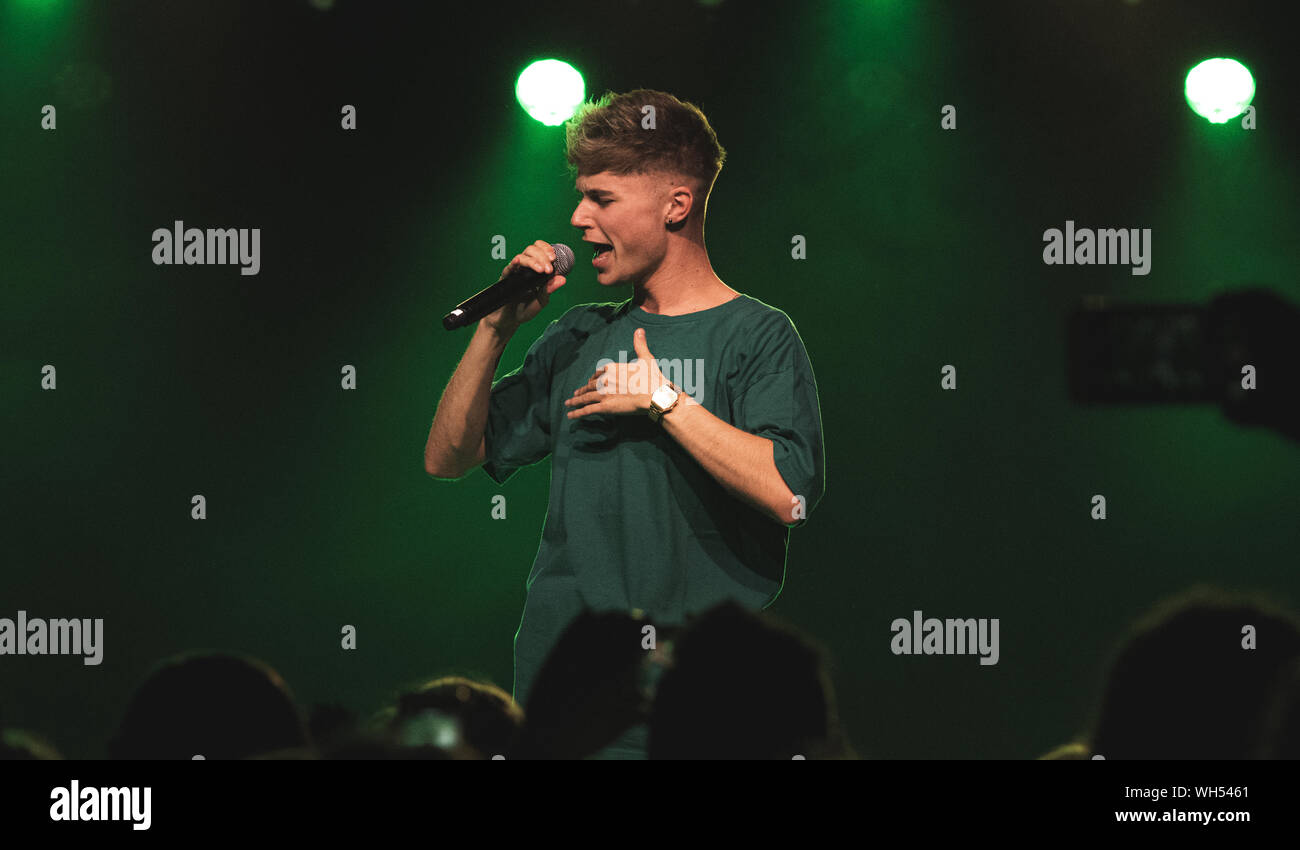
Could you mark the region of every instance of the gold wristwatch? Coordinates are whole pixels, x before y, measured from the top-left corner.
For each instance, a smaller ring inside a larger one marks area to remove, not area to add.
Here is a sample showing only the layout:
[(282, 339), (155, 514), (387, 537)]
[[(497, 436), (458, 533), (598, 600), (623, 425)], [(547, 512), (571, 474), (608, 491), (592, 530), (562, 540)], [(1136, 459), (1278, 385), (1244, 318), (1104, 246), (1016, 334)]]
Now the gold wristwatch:
[(648, 415), (652, 422), (659, 422), (662, 416), (670, 410), (679, 402), (681, 394), (672, 386), (671, 382), (667, 382), (652, 393)]

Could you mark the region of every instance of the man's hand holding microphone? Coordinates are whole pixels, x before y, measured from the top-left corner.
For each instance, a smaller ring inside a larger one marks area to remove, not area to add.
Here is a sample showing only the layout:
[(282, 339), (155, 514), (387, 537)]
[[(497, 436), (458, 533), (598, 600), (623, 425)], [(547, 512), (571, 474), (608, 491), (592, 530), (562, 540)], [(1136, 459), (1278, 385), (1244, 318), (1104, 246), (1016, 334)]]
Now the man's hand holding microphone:
[(565, 245), (538, 240), (526, 248), (507, 265), (498, 281), (460, 304), (443, 319), (444, 328), (451, 330), (466, 326), (473, 322), (487, 322), (487, 327), (497, 333), (512, 334), (522, 324), (537, 315), (548, 302), (550, 294), (563, 285), (574, 261), (572, 250)]
[(485, 431), (492, 379), (506, 345), (521, 325), (538, 315), (547, 304), (550, 296), (564, 284), (573, 264), (573, 252), (568, 246), (537, 240), (515, 256), (505, 268), (500, 280), (464, 302), (442, 319), (445, 329), (452, 330), (477, 322), (477, 328), (438, 405), (425, 447), (424, 462), (425, 472), (439, 478), (458, 478), (484, 462), (486, 455)]

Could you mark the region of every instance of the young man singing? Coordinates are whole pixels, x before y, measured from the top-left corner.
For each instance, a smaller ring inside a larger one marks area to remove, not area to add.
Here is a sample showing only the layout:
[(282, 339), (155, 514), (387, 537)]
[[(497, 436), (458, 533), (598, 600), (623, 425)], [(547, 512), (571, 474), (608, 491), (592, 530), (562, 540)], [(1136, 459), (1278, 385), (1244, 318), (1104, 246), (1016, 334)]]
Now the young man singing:
[[(605, 288), (631, 286), (631, 297), (618, 302), (578, 304), (548, 324), (514, 371), (491, 383), (504, 347), (521, 325), (539, 314), (566, 278), (554, 274), (543, 287), (482, 319), (438, 406), (425, 451), (426, 472), (440, 478), (458, 478), (479, 465), (500, 485), (519, 469), (552, 456), (548, 511), (515, 644), (514, 698), (524, 706), (537, 671), (565, 627), (583, 610), (638, 610), (656, 627), (680, 627), (688, 616), (729, 598), (756, 611), (773, 603), (782, 588), (789, 528), (801, 525), (825, 492), (821, 418), (813, 370), (801, 338), (786, 313), (727, 286), (713, 271), (703, 240), (707, 201), (726, 154), (701, 110), (664, 92), (638, 90), (585, 104), (566, 126), (566, 155), (581, 197), (570, 221), (595, 248), (596, 281)], [(644, 758), (646, 728), (636, 726), (600, 754), (604, 757)], [(554, 254), (548, 242), (536, 241), (510, 262), (552, 274)]]

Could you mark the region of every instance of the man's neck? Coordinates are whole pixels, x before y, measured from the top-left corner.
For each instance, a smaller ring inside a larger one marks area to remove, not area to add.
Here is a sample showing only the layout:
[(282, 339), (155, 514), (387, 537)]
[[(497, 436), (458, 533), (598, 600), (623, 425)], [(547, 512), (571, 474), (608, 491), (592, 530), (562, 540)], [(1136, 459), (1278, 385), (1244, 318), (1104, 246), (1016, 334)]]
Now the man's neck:
[(671, 252), (664, 262), (645, 283), (634, 288), (632, 307), (641, 307), (648, 313), (667, 316), (677, 316), (712, 308), (733, 299), (738, 293), (722, 282), (713, 271), (705, 249), (696, 243), (688, 242), (689, 248), (676, 252)]

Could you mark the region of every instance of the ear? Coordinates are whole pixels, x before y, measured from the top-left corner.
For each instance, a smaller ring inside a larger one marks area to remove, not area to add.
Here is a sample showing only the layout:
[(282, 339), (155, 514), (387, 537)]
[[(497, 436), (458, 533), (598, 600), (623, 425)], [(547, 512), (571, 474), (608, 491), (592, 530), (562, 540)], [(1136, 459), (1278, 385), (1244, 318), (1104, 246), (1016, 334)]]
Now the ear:
[(675, 184), (669, 191), (669, 201), (665, 216), (665, 223), (672, 229), (678, 229), (688, 218), (693, 208), (695, 193), (689, 184), (683, 182)]

